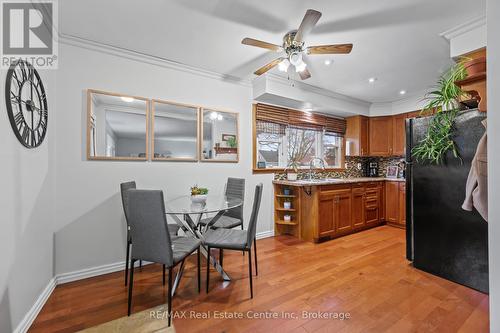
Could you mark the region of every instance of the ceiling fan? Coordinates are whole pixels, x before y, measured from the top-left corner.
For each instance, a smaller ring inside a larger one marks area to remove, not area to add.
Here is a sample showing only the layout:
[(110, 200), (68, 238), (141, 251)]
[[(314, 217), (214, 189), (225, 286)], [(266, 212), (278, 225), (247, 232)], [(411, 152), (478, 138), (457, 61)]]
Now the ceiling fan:
[(305, 80), (311, 77), (303, 58), (303, 54), (350, 54), (353, 44), (340, 44), (313, 46), (305, 47), (304, 37), (312, 30), (322, 15), (319, 11), (308, 9), (300, 25), (298, 30), (293, 30), (287, 33), (283, 38), (283, 42), (282, 46), (250, 38), (243, 38), (242, 44), (263, 48), (277, 52), (285, 52), (282, 56), (259, 68), (254, 74), (261, 75), (278, 65), (280, 70), (286, 72), (291, 64), (294, 66), (297, 73), (299, 73), (301, 79)]

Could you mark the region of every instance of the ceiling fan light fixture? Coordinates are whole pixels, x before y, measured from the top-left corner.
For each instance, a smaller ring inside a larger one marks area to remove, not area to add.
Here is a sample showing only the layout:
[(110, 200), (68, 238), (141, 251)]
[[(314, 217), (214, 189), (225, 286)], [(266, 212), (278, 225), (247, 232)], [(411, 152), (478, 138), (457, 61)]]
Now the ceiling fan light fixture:
[(301, 63), (295, 66), (296, 73), (297, 72), (301, 72), (305, 70), (307, 66), (307, 64), (305, 62), (301, 61)]
[(294, 52), (290, 54), (289, 59), (290, 63), (295, 66), (297, 66), (303, 63), (302, 57), (302, 53), (300, 52)]
[(286, 72), (287, 72), (290, 65), (290, 63), (288, 59), (285, 59), (279, 63), (278, 67), (279, 71)]

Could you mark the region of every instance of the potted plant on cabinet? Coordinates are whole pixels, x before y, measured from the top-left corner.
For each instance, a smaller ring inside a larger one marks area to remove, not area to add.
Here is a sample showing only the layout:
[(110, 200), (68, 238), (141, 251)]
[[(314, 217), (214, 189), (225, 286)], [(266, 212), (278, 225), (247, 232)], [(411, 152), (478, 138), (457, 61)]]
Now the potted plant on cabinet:
[(285, 172), (287, 176), (287, 180), (292, 181), (298, 180), (297, 179), (298, 175), (299, 163), (294, 160), (292, 161), (291, 161), (285, 169), (284, 172)]

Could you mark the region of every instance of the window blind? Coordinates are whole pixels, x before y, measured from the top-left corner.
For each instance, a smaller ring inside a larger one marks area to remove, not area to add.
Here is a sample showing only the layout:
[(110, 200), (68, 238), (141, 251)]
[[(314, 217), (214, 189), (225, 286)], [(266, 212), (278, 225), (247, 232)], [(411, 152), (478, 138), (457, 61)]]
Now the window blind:
[(345, 134), (346, 128), (346, 121), (345, 119), (312, 112), (306, 112), (259, 103), (256, 106), (256, 111), (257, 129), (264, 129), (265, 125), (262, 123), (270, 123), (282, 125), (278, 127), (274, 127), (274, 129), (279, 128), (280, 134), (283, 126), (287, 126), (317, 130), (323, 130), (342, 136)]

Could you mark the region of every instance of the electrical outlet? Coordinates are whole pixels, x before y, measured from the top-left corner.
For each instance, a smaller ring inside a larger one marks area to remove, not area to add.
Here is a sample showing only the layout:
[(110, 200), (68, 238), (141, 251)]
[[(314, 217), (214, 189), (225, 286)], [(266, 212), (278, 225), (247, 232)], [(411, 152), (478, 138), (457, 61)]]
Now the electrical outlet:
[(357, 169), (360, 170), (362, 169), (362, 164), (361, 163), (357, 163)]

